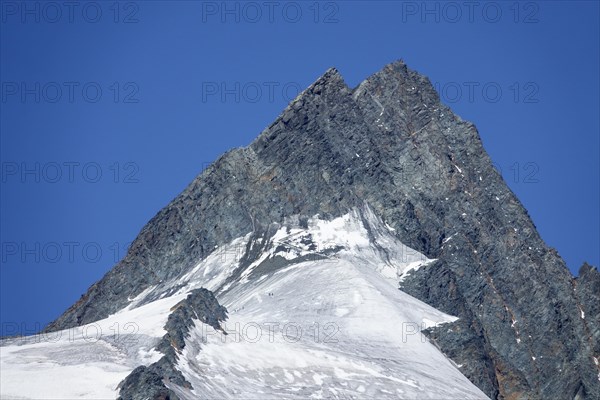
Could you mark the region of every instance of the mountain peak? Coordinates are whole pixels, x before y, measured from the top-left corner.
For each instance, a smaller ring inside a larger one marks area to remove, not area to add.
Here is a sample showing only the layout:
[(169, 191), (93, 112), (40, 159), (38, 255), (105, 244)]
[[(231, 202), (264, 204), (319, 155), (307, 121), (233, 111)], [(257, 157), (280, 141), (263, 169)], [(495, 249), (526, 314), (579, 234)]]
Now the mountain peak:
[(343, 79), (337, 68), (333, 67), (331, 67), (327, 69), (323, 75), (316, 80), (319, 81), (323, 81), (336, 80), (341, 79), (343, 82)]
[(310, 120), (312, 115), (318, 114), (322, 113), (325, 108), (329, 108), (334, 105), (350, 100), (351, 90), (346, 84), (343, 78), (337, 69), (333, 67), (328, 69), (308, 87), (296, 96), (275, 120), (275, 121), (264, 130), (252, 144), (258, 143), (263, 144), (271, 141), (282, 132), (292, 130), (297, 134), (301, 134), (300, 130)]
[(395, 71), (402, 71), (406, 72), (409, 70), (407, 65), (402, 58), (397, 60), (393, 61), (385, 65), (380, 71), (376, 72), (376, 74), (387, 73)]
[(370, 76), (358, 85), (353, 91), (353, 97), (357, 98), (367, 93), (371, 96), (384, 97), (393, 97), (394, 102), (400, 107), (409, 109), (422, 104), (425, 100), (426, 107), (435, 107), (439, 105), (440, 101), (439, 95), (427, 77), (409, 68), (402, 59), (389, 63), (377, 72)]
[[(463, 368), (459, 371), (491, 397), (574, 398), (573, 393), (600, 392), (596, 365), (591, 361), (598, 342), (584, 342), (597, 327), (597, 274), (588, 272), (574, 293), (572, 278), (561, 259), (541, 240), (529, 216), (493, 166), (472, 124), (463, 121), (439, 101), (439, 96), (427, 78), (409, 69), (401, 59), (387, 65), (351, 91), (335, 68), (330, 68), (286, 107), (283, 112), (248, 148), (227, 154), (151, 220), (132, 244), (125, 258), (46, 330), (64, 329), (100, 320), (130, 305), (130, 299), (139, 296), (146, 302), (156, 301), (168, 292), (166, 284), (177, 284), (197, 266), (233, 240), (250, 236), (262, 243), (272, 235), (270, 227), (289, 218), (305, 219), (318, 214), (329, 221), (347, 214), (352, 208), (366, 204), (401, 243), (435, 261), (414, 271), (400, 283), (403, 291), (439, 310), (460, 318), (442, 329), (429, 331), (431, 340)], [(227, 282), (237, 282), (248, 261), (260, 255), (260, 246), (243, 247), (244, 258), (228, 273), (217, 258), (214, 271), (230, 275)], [(561, 365), (564, 373), (556, 374), (555, 365)], [(309, 290), (311, 285), (298, 285), (298, 290)]]
[(306, 89), (297, 96), (296, 100), (301, 97), (308, 94), (321, 94), (325, 90), (349, 90), (343, 78), (339, 72), (334, 66), (328, 69), (318, 78)]

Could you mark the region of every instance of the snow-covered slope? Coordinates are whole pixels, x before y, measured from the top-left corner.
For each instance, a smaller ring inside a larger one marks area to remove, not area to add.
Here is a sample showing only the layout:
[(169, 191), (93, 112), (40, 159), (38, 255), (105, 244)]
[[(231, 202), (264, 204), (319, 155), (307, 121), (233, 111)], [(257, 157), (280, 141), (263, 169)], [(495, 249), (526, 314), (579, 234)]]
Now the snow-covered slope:
[(4, 340), (0, 349), (0, 392), (3, 398), (114, 398), (118, 396), (117, 386), (137, 365), (149, 365), (162, 355), (153, 349), (165, 333), (164, 327), (172, 307), (184, 298), (190, 290), (203, 287), (213, 291), (220, 303), (228, 309), (229, 317), (222, 325), (226, 335), (197, 320), (179, 357), (177, 367), (192, 386), (191, 390), (164, 383), (182, 398), (407, 398), (482, 399), (487, 397), (461, 374), (459, 369), (420, 333), (423, 328), (456, 320), (397, 289), (398, 282), (411, 271), (433, 261), (397, 241), (392, 230), (366, 207), (331, 221), (314, 218), (307, 221), (291, 221), (260, 236), (249, 234), (215, 250), (211, 255), (177, 279), (149, 289), (131, 301), (128, 307), (106, 319), (78, 328), (30, 338)]
[(9, 399), (18, 398), (45, 399), (68, 399), (83, 398), (94, 399), (117, 398), (117, 385), (124, 378), (138, 365), (152, 363), (162, 355), (152, 349), (164, 332), (163, 326), (167, 319), (171, 307), (185, 296), (179, 295), (157, 301), (132, 310), (125, 310), (110, 317), (84, 326), (46, 334), (41, 334), (20, 339), (4, 339), (0, 348), (0, 397)]

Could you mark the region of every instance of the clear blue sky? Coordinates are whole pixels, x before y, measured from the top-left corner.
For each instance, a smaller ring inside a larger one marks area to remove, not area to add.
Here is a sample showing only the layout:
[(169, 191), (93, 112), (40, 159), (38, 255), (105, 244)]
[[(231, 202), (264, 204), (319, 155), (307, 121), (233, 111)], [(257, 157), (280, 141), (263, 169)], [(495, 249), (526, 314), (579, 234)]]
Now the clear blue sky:
[(229, 148), (246, 145), (281, 112), (298, 90), (307, 86), (330, 66), (337, 67), (351, 87), (390, 62), (402, 58), (412, 68), (426, 75), (441, 89), (442, 99), (460, 115), (478, 125), (485, 147), (511, 187), (525, 205), (546, 242), (557, 249), (575, 274), (583, 260), (599, 265), (599, 2), (474, 2), (471, 9), (463, 3), (390, 1), (304, 2), (276, 2), (271, 8), (263, 2), (235, 3), (183, 1), (79, 2), (72, 8), (59, 3), (1, 1), (1, 27), (1, 225), (2, 261), (0, 286), (2, 334), (11, 333), (15, 323), (28, 333), (56, 318), (123, 256), (125, 247), (152, 216), (182, 190), (205, 166)]

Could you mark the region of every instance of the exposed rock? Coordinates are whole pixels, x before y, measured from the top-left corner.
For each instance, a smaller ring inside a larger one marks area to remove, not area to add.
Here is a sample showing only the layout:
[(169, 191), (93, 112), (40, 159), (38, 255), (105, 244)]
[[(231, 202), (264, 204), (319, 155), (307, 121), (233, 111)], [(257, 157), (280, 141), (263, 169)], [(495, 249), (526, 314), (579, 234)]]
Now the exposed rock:
[(166, 354), (171, 349), (177, 351), (181, 351), (185, 346), (185, 339), (195, 320), (198, 320), (216, 329), (220, 329), (220, 322), (227, 318), (227, 312), (226, 308), (220, 305), (214, 296), (209, 290), (203, 288), (193, 290), (186, 298), (174, 306), (165, 326), (167, 332), (157, 347), (158, 350)]
[(164, 354), (160, 360), (148, 366), (140, 366), (133, 371), (119, 384), (120, 392), (119, 400), (143, 400), (147, 399), (166, 400), (179, 400), (178, 396), (170, 389), (171, 385), (181, 388), (191, 389), (191, 385), (177, 368), (178, 355), (185, 346), (185, 340), (196, 319), (217, 329), (221, 329), (220, 323), (227, 318), (227, 309), (218, 303), (212, 292), (203, 288), (192, 290), (186, 298), (174, 306), (165, 326), (167, 332), (155, 348)]
[(166, 387), (163, 382), (163, 377), (155, 371), (153, 367), (140, 366), (130, 373), (120, 385), (120, 400), (178, 400), (177, 395)]
[(336, 217), (365, 202), (394, 229), (402, 242), (439, 262), (411, 274), (403, 283), (402, 289), (439, 309), (459, 317), (449, 335), (433, 329), (430, 336), (450, 358), (463, 365), (464, 374), (493, 398), (564, 399), (581, 398), (594, 399), (600, 391), (600, 383), (594, 357), (598, 358), (598, 273), (584, 267), (582, 276), (574, 281), (560, 256), (541, 240), (528, 214), (493, 167), (474, 125), (461, 119), (443, 105), (428, 79), (408, 69), (403, 62), (394, 62), (353, 89), (348, 88), (337, 71), (332, 68), (296, 98), (250, 146), (225, 153), (143, 228), (124, 259), (46, 330), (62, 329), (100, 319), (126, 306), (128, 297), (134, 297), (150, 286), (181, 275), (222, 244), (253, 231), (258, 235), (290, 215)]

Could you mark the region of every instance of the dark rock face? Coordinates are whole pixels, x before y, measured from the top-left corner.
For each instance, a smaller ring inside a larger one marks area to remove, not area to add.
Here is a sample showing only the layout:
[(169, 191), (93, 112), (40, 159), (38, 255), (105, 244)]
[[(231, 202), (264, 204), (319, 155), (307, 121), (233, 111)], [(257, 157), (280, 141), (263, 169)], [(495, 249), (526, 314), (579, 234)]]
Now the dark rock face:
[[(595, 358), (594, 363), (596, 367), (597, 378), (600, 382), (600, 278), (600, 272), (595, 268), (585, 262), (580, 269), (578, 278), (575, 281), (575, 289), (580, 305), (580, 309), (582, 320), (584, 324), (584, 336), (582, 339), (587, 343), (588, 347)], [(600, 398), (600, 391), (597, 386), (586, 385), (582, 378), (583, 385), (581, 387), (581, 398)], [(580, 353), (579, 356), (582, 363), (586, 363), (585, 353)]]
[(175, 393), (170, 390), (164, 385), (162, 376), (158, 373), (154, 371), (152, 367), (140, 366), (130, 373), (120, 385), (121, 389), (120, 400), (144, 400), (148, 399), (157, 400), (177, 400), (179, 399)]
[(455, 323), (430, 331), (430, 338), (451, 358), (463, 366), (461, 371), (492, 398), (515, 399), (595, 399), (600, 392), (599, 367), (593, 360), (598, 357), (598, 271), (585, 267), (580, 278), (573, 279), (560, 256), (543, 242), (524, 208), (493, 167), (474, 125), (453, 114), (440, 100), (429, 80), (396, 61), (363, 82), (355, 89), (348, 88), (336, 70), (332, 68), (301, 94), (283, 112), (250, 146), (225, 153), (143, 228), (124, 259), (46, 330), (62, 329), (100, 319), (126, 306), (128, 296), (135, 296), (151, 285), (179, 276), (218, 246), (252, 231), (257, 235), (290, 215), (336, 217), (365, 202), (394, 229), (402, 242), (438, 261), (415, 272), (404, 281), (401, 289), (441, 310), (461, 318)]
[(157, 347), (158, 350), (166, 354), (170, 350), (181, 351), (185, 346), (185, 339), (189, 331), (195, 320), (199, 320), (215, 329), (220, 329), (220, 322), (227, 318), (227, 311), (225, 307), (221, 306), (215, 298), (213, 293), (206, 289), (194, 289), (187, 297), (172, 308), (172, 312), (169, 316), (165, 328), (167, 332)]
[(190, 383), (186, 381), (183, 375), (176, 367), (178, 359), (178, 355), (185, 346), (185, 340), (189, 335), (189, 331), (196, 319), (217, 329), (222, 330), (220, 323), (227, 318), (227, 309), (218, 303), (213, 293), (206, 289), (202, 288), (193, 290), (187, 297), (172, 308), (172, 311), (164, 328), (168, 331), (155, 348), (164, 354), (160, 360), (148, 366), (141, 366), (132, 371), (119, 385), (120, 391), (119, 400), (143, 400), (147, 399), (160, 400), (179, 400), (178, 395), (166, 386), (165, 382), (171, 383), (180, 388), (191, 389)]

